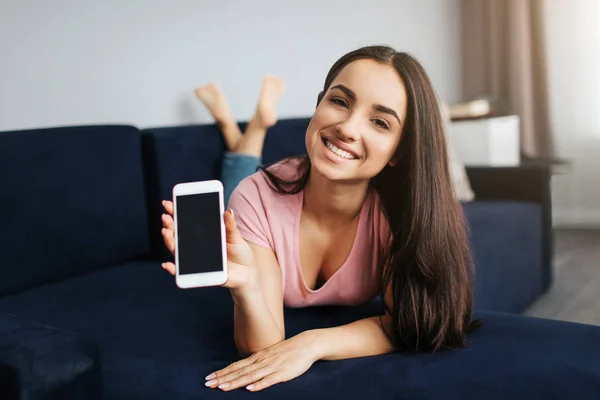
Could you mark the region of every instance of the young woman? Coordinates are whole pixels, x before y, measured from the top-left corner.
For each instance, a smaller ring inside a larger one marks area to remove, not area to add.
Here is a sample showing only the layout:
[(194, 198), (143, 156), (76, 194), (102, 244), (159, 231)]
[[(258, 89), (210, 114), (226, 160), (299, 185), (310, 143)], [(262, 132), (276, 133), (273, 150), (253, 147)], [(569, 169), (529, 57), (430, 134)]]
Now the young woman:
[[(318, 95), (317, 107), (306, 132), (307, 156), (277, 163), (244, 179), (233, 192), (225, 218), (230, 277), (225, 286), (230, 289), (234, 304), (235, 343), (244, 359), (208, 376), (206, 386), (228, 390), (244, 387), (254, 392), (301, 375), (317, 360), (334, 360), (383, 354), (394, 351), (431, 351), (460, 348), (466, 346), (466, 334), (478, 325), (471, 318), (473, 299), (472, 265), (461, 207), (454, 195), (449, 174), (444, 129), (437, 99), (429, 78), (420, 64), (409, 55), (384, 46), (372, 46), (350, 52), (336, 62), (327, 75), (323, 91)], [(384, 300), (385, 314), (337, 327), (307, 331), (285, 339), (283, 308), (333, 304), (354, 305), (373, 299), (380, 292)], [(166, 245), (173, 251), (172, 217), (165, 215), (163, 233)], [(175, 265), (167, 263), (162, 266), (173, 274)], [(166, 211), (172, 215), (172, 203), (164, 202)]]

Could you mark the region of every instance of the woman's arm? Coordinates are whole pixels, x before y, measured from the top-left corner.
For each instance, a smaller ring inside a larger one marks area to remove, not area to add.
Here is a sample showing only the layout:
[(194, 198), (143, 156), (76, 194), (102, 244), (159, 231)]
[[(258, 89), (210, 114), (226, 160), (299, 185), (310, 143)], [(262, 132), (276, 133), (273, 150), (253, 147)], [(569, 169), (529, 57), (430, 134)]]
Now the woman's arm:
[(390, 320), (388, 316), (363, 319), (344, 326), (306, 331), (245, 358), (207, 376), (206, 386), (213, 388), (219, 388), (227, 391), (246, 386), (248, 390), (255, 391), (261, 390), (280, 382), (291, 380), (304, 373), (316, 360), (336, 360), (376, 355), (392, 352), (394, 349), (384, 330), (389, 327)]
[[(234, 337), (236, 346), (241, 355), (247, 356), (284, 340), (283, 302), (281, 270), (275, 255), (272, 250), (248, 243), (242, 236), (235, 223), (233, 212), (226, 212), (224, 216), (226, 232), (228, 267), (228, 278), (223, 286), (229, 288), (234, 302)], [(164, 227), (161, 232), (167, 247), (173, 255), (175, 248), (174, 222), (172, 216), (174, 211), (172, 201), (163, 201), (166, 213), (162, 218)], [(167, 262), (162, 264), (163, 268), (175, 276), (176, 268), (174, 262)]]
[(234, 338), (236, 346), (240, 354), (245, 357), (285, 340), (282, 285), (281, 271), (273, 250), (250, 244), (254, 253), (256, 268), (256, 279), (249, 279), (250, 283), (242, 288), (230, 289), (234, 303)]
[[(391, 316), (386, 312), (385, 315), (372, 317), (356, 321), (352, 323), (336, 327), (306, 331), (307, 336), (313, 340), (312, 350), (316, 360), (337, 360), (384, 354), (395, 351), (391, 341), (392, 323)], [(392, 288), (389, 286), (385, 289), (384, 298), (386, 304), (393, 304)]]
[(385, 354), (392, 352), (394, 348), (390, 339), (387, 333), (390, 329), (391, 319), (389, 315), (361, 319), (349, 324), (337, 327), (313, 330), (305, 332), (306, 336), (311, 338), (312, 345), (311, 347), (316, 360), (337, 360)]
[[(313, 363), (319, 360), (337, 360), (385, 354), (395, 350), (389, 337), (391, 331), (391, 316), (385, 315), (362, 319), (346, 325), (330, 328), (309, 330), (257, 352), (251, 356), (234, 363), (221, 370), (213, 372), (207, 376), (206, 386), (213, 388), (219, 388), (227, 391), (246, 386), (248, 390), (259, 391), (275, 384), (293, 379), (307, 371)], [(391, 304), (391, 291), (388, 287), (385, 294), (386, 304)]]

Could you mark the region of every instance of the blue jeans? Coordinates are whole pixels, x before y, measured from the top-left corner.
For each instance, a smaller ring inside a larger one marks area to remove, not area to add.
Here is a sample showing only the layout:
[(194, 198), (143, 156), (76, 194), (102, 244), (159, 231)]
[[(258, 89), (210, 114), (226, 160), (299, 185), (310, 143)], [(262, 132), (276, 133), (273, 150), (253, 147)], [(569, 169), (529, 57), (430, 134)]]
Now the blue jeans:
[(261, 162), (260, 158), (255, 156), (239, 153), (235, 153), (227, 151), (224, 155), (222, 160), (221, 181), (224, 187), (224, 204), (227, 209), (231, 194), (240, 182), (246, 177), (255, 173)]

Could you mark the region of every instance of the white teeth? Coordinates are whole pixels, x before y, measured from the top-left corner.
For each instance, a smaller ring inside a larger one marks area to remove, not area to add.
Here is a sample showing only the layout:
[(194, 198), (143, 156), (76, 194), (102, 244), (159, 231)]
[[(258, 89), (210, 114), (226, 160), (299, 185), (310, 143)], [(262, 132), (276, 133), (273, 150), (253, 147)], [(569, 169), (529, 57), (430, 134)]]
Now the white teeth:
[(337, 155), (343, 158), (350, 159), (348, 160), (356, 159), (356, 157), (349, 153), (343, 150), (338, 148), (332, 144), (329, 140), (325, 139), (325, 143), (328, 148)]

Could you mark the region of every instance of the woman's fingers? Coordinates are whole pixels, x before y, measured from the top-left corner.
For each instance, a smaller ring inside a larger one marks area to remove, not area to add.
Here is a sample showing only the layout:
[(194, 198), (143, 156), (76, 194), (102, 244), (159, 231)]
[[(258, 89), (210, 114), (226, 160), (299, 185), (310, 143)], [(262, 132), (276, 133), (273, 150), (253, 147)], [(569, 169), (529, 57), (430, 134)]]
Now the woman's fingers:
[(228, 243), (233, 244), (240, 244), (245, 242), (242, 236), (237, 227), (233, 210), (230, 209), (224, 213), (224, 222), (226, 230), (226, 239)]
[[(217, 377), (212, 381), (215, 385), (206, 385), (209, 386), (218, 386), (225, 383), (232, 383), (233, 387), (233, 382), (246, 376), (246, 379), (256, 373), (256, 371), (262, 369), (267, 368), (255, 363), (249, 365), (230, 372)], [(255, 381), (260, 379), (262, 378), (256, 378)]]
[(174, 212), (173, 202), (172, 201), (164, 200), (163, 199), (162, 204), (165, 210), (169, 215), (173, 216)]
[(254, 363), (254, 359), (252, 356), (240, 360), (231, 364), (224, 368), (213, 373), (206, 377), (207, 380), (209, 380), (222, 377), (242, 368), (244, 368)]
[(246, 389), (250, 391), (258, 391), (262, 390), (279, 383), (287, 381), (278, 373), (274, 373), (269, 375), (258, 381), (247, 386), (246, 385)]
[[(167, 214), (163, 214), (162, 217), (163, 228), (161, 232), (166, 246), (173, 255), (175, 250), (174, 225), (172, 216), (173, 214), (173, 204), (171, 201), (163, 200), (162, 204)], [(176, 271), (174, 263), (170, 262), (166, 262), (162, 264), (162, 268), (169, 272), (171, 275), (175, 275)]]
[(170, 274), (174, 276), (176, 271), (175, 270), (175, 264), (171, 262), (167, 262), (162, 264), (162, 268), (169, 272)]
[(233, 390), (237, 389), (241, 387), (246, 387), (263, 380), (272, 372), (272, 368), (268, 367), (263, 367), (248, 372), (236, 378), (218, 385), (217, 387), (225, 391)]
[(169, 251), (173, 254), (174, 254), (175, 250), (175, 240), (173, 231), (169, 229), (165, 228), (163, 228), (161, 232), (166, 246)]
[(174, 254), (175, 248), (174, 228), (173, 211), (173, 204), (171, 201), (163, 200), (162, 204), (167, 214), (162, 214), (161, 221), (162, 219), (163, 228), (161, 232), (166, 246), (171, 253)]
[(162, 214), (161, 221), (162, 219), (163, 227), (168, 229), (174, 232), (174, 221), (170, 214)]

